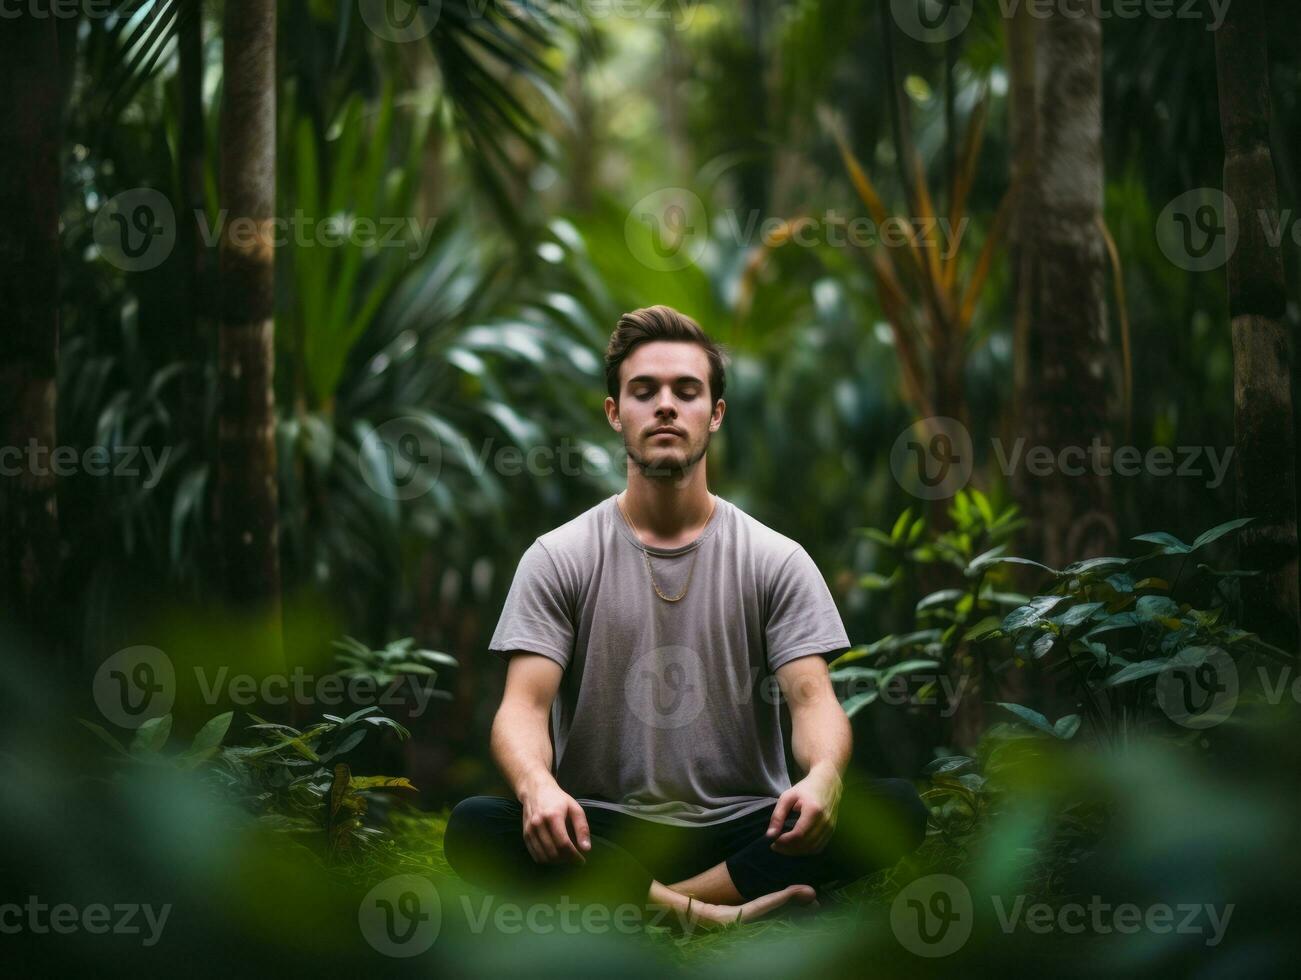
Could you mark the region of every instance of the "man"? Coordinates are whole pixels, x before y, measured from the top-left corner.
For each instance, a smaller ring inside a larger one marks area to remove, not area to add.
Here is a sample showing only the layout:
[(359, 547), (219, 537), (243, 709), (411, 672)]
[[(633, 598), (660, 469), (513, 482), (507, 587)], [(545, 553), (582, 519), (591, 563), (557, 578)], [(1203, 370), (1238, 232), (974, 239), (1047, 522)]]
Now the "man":
[[(907, 781), (848, 779), (852, 729), (831, 685), (827, 664), (850, 646), (827, 584), (802, 546), (755, 520), (707, 488), (705, 454), (724, 417), (725, 368), (721, 350), (692, 319), (666, 306), (653, 306), (623, 315), (606, 349), (607, 419), (624, 438), (628, 488), (535, 540), (520, 562), (489, 649), (509, 660), (504, 696), (492, 726), (491, 751), (516, 798), (471, 797), (452, 810), (445, 837), (446, 858), (462, 879), (491, 888), (526, 882), (548, 894), (619, 899), (670, 909), (701, 923), (749, 921), (788, 903), (815, 906), (818, 888), (855, 879), (915, 848), (925, 834), (926, 809)], [(791, 785), (780, 718), (782, 702), (789, 706), (792, 754), (804, 776)]]

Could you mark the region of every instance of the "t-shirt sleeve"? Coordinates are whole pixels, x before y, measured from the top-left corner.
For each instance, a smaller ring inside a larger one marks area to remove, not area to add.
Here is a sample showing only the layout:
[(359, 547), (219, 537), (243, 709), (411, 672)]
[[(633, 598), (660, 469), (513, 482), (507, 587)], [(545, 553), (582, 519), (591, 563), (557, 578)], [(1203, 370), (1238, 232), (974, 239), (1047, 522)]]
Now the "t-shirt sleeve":
[(813, 560), (801, 545), (780, 566), (770, 586), (769, 614), (765, 627), (765, 638), (769, 668), (773, 670), (792, 660), (811, 654), (822, 655), (829, 663), (850, 647), (844, 626), (828, 586)]
[(563, 583), (555, 562), (540, 540), (536, 540), (522, 555), (489, 646), (489, 651), (508, 661), (512, 652), (523, 651), (545, 655), (566, 668), (572, 655), (575, 634), (570, 604), (565, 597)]

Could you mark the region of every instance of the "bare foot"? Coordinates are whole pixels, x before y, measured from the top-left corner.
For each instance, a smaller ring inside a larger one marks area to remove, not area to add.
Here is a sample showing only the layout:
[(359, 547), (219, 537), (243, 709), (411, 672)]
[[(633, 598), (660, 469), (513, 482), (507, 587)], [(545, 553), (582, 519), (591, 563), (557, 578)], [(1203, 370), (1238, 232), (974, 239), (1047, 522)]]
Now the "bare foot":
[(815, 889), (810, 885), (798, 884), (764, 895), (739, 905), (728, 905), (691, 901), (689, 910), (679, 910), (679, 916), (689, 930), (699, 926), (708, 930), (757, 920), (792, 901), (814, 909), (819, 908)]

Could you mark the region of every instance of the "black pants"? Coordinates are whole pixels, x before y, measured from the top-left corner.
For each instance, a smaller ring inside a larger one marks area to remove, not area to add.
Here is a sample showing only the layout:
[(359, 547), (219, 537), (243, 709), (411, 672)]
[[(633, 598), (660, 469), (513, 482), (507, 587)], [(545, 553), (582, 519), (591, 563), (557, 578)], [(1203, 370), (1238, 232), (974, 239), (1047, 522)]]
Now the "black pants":
[[(483, 889), (604, 902), (644, 905), (652, 879), (670, 886), (725, 861), (736, 889), (745, 901), (796, 884), (808, 884), (818, 890), (843, 885), (892, 864), (918, 846), (925, 835), (928, 812), (911, 783), (901, 779), (869, 779), (850, 772), (846, 777), (833, 837), (819, 854), (791, 856), (774, 852), (765, 833), (776, 803), (736, 818), (704, 827), (681, 827), (588, 805), (583, 807), (592, 833), (585, 864), (542, 865), (535, 862), (524, 844), (521, 802), (510, 798), (477, 795), (463, 800), (452, 810), (446, 830), (445, 855), (453, 870), (465, 881)], [(784, 825), (786, 831), (795, 825), (799, 812), (791, 811)]]

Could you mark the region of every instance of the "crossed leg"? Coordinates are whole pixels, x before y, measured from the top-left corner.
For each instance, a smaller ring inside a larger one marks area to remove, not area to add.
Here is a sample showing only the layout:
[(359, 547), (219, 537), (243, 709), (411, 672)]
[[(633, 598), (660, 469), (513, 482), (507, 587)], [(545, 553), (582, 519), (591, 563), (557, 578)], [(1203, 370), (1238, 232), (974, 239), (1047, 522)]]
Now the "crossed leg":
[[(813, 901), (818, 889), (843, 884), (892, 864), (924, 839), (927, 814), (912, 785), (904, 780), (873, 780), (851, 775), (846, 780), (834, 835), (821, 854), (787, 856), (773, 851), (765, 832), (774, 807), (769, 806), (730, 821), (699, 828), (670, 826), (595, 806), (584, 806), (591, 830), (592, 847), (582, 864), (542, 865), (535, 863), (523, 842), (521, 805), (515, 799), (487, 796), (471, 797), (456, 805), (449, 820), (445, 840), (445, 857), (461, 879), (481, 887), (640, 905), (648, 901), (684, 912), (691, 897), (705, 915), (757, 917), (790, 900)], [(784, 829), (794, 826), (798, 813), (788, 816)]]

